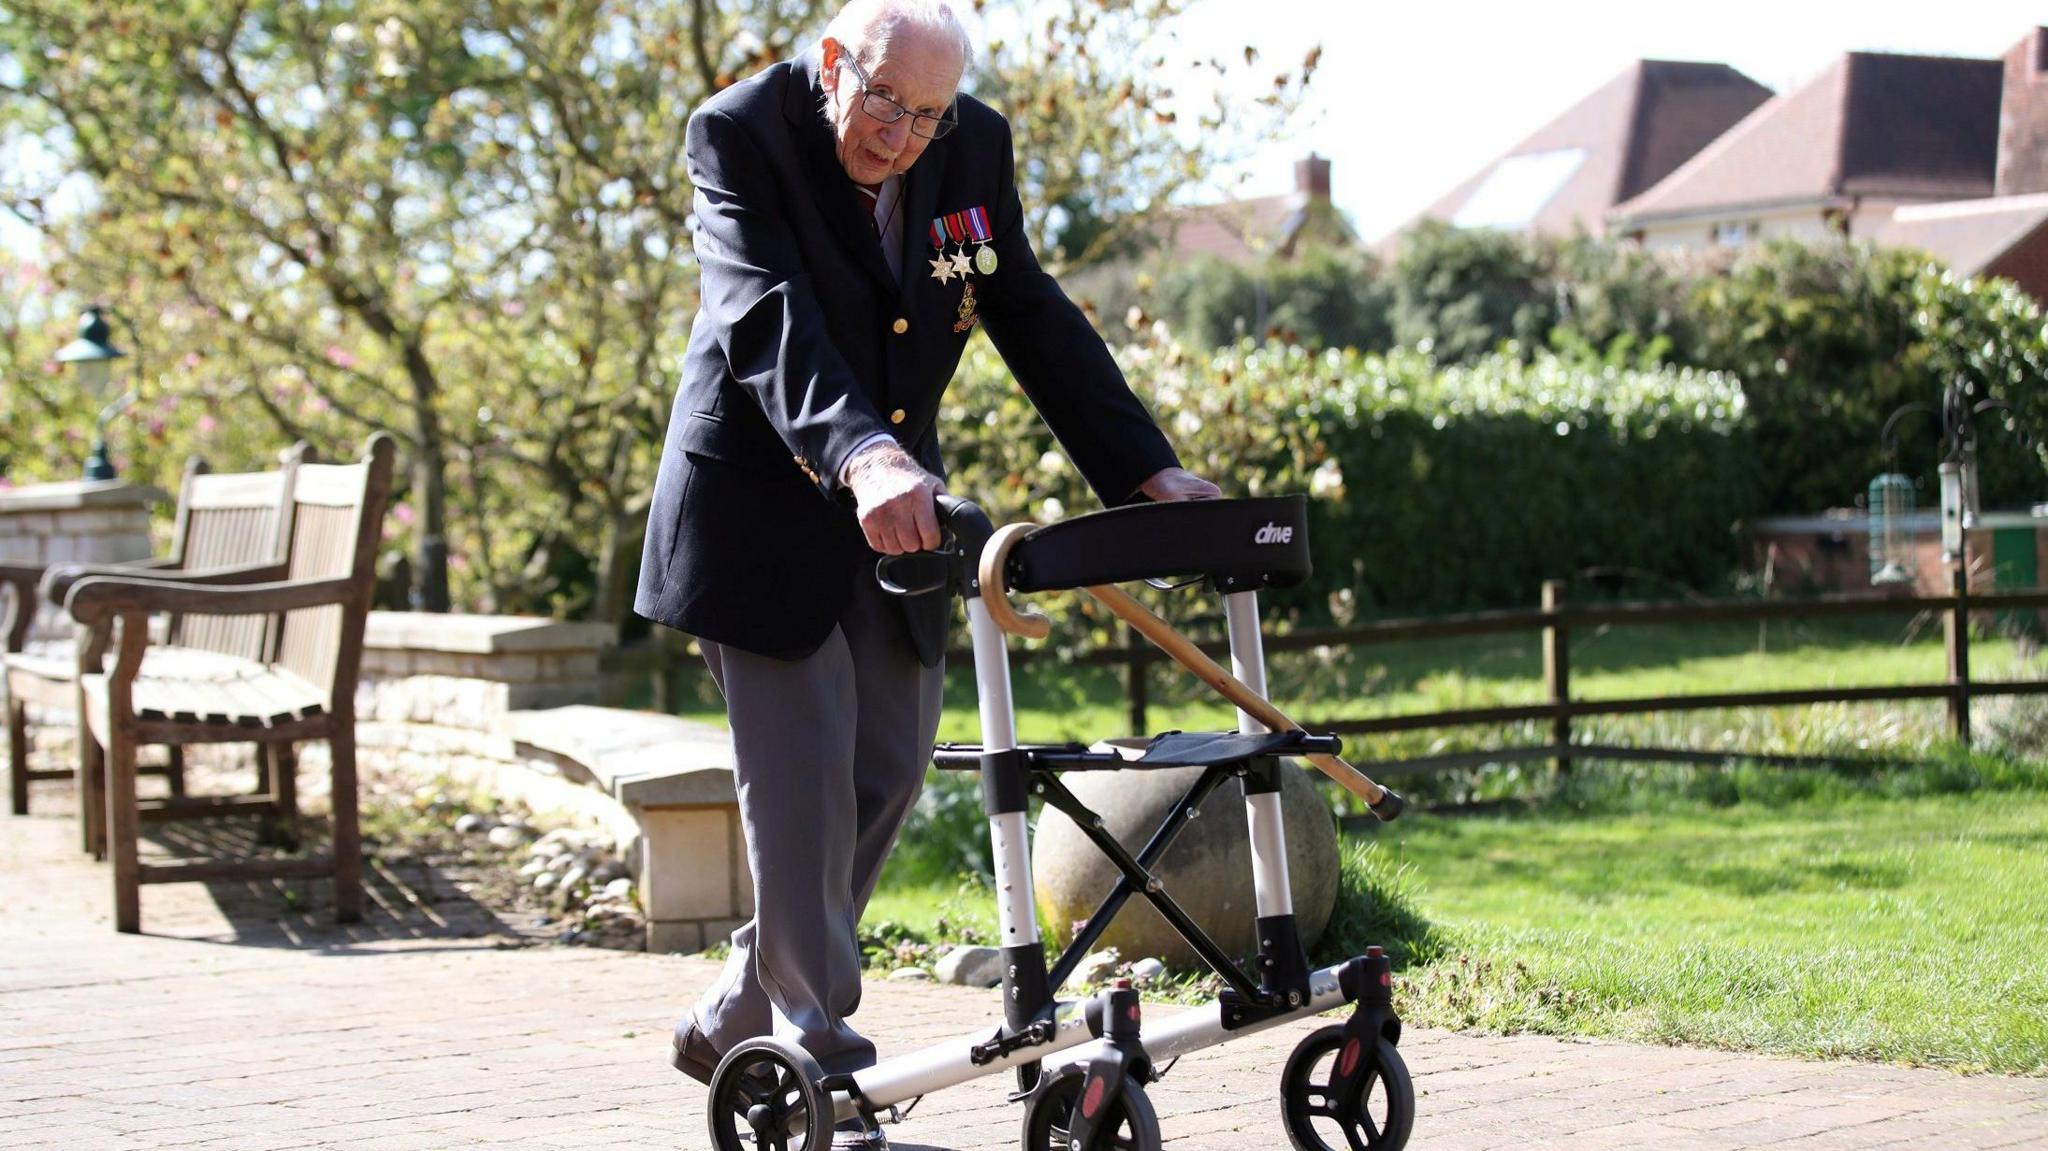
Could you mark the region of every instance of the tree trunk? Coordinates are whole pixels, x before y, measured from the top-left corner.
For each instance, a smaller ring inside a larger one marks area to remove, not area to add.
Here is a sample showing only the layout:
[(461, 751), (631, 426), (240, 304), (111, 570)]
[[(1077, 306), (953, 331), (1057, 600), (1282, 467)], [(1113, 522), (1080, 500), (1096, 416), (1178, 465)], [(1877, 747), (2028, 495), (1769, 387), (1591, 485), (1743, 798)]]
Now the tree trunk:
[(448, 574), (446, 452), (437, 412), (438, 380), (417, 343), (407, 342), (403, 353), (413, 388), (413, 405), (418, 434), (413, 461), (413, 494), (418, 525), (414, 553), (414, 568), (411, 595), (413, 610), (446, 613), (451, 607)]

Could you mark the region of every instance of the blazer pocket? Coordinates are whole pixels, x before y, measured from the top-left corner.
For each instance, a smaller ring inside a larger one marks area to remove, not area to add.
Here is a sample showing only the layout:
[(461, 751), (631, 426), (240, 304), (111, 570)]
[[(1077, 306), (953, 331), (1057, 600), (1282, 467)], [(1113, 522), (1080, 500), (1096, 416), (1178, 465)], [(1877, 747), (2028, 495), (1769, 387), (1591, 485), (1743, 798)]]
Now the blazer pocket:
[(679, 445), (686, 453), (715, 460), (755, 474), (778, 479), (794, 479), (809, 486), (796, 462), (770, 433), (767, 444), (752, 443), (756, 438), (736, 429), (734, 424), (708, 412), (691, 412), (677, 435)]

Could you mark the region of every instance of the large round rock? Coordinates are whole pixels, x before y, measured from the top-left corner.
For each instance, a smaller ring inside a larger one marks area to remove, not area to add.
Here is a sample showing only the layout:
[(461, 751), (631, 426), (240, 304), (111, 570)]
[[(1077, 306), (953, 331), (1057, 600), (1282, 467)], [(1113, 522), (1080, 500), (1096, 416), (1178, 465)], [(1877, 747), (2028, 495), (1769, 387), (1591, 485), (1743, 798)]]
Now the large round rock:
[[(1233, 779), (1216, 788), (1171, 846), (1157, 871), (1168, 894), (1234, 958), (1252, 952), (1256, 910), (1251, 875), (1249, 838), (1241, 782)], [(1301, 770), (1290, 765), (1282, 768), (1282, 798), (1294, 912), (1305, 947), (1319, 938), (1330, 920), (1339, 884), (1339, 850), (1333, 819), (1320, 794)], [(1033, 849), (1035, 892), (1040, 912), (1063, 939), (1071, 936), (1071, 925), (1088, 919), (1120, 874), (1066, 816), (1047, 805), (1040, 816)], [(1084, 804), (1102, 816), (1105, 828), (1135, 857), (1203, 768), (1068, 773), (1061, 780)], [(1174, 965), (1200, 965), (1199, 956), (1140, 895), (1132, 895), (1098, 946), (1115, 946), (1126, 961), (1152, 955)]]

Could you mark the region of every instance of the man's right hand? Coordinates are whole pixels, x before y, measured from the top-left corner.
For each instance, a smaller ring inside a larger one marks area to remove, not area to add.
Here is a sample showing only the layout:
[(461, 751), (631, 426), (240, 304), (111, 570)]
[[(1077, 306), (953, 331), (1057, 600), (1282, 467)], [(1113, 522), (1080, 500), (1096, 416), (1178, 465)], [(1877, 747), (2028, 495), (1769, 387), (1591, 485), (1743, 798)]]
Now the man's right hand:
[(935, 549), (943, 542), (934, 499), (945, 491), (943, 483), (922, 467), (898, 445), (886, 442), (860, 451), (846, 466), (846, 482), (856, 500), (857, 516), (869, 546), (880, 554), (893, 555)]

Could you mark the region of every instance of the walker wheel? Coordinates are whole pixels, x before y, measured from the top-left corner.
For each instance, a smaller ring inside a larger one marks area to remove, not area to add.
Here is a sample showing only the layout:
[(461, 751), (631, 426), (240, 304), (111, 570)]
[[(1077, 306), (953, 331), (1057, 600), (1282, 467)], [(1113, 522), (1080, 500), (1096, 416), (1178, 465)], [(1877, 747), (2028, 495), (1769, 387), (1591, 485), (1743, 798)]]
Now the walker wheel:
[[(1415, 1108), (1412, 1078), (1393, 1044), (1381, 1038), (1369, 1047), (1349, 1048), (1346, 1027), (1334, 1024), (1311, 1033), (1296, 1048), (1284, 1068), (1281, 1087), (1282, 1116), (1295, 1151), (1398, 1151), (1407, 1143), (1412, 1127)], [(1373, 1061), (1347, 1098), (1335, 1098), (1333, 1085), (1344, 1059), (1362, 1057)]]
[(1069, 1066), (1047, 1076), (1028, 1101), (1024, 1119), (1023, 1142), (1024, 1151), (1158, 1151), (1162, 1141), (1157, 1116), (1152, 1104), (1134, 1077), (1126, 1076), (1116, 1100), (1110, 1104), (1108, 1118), (1097, 1126), (1092, 1148), (1074, 1148), (1069, 1135), (1069, 1124), (1087, 1076), (1085, 1066)]
[(833, 1123), (831, 1098), (818, 1086), (824, 1075), (815, 1060), (800, 1048), (773, 1038), (753, 1038), (738, 1045), (724, 1056), (711, 1078), (706, 1112), (714, 1151), (822, 1151), (830, 1145)]

